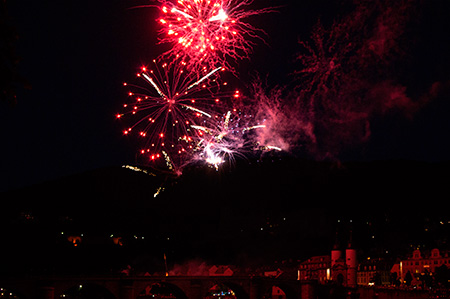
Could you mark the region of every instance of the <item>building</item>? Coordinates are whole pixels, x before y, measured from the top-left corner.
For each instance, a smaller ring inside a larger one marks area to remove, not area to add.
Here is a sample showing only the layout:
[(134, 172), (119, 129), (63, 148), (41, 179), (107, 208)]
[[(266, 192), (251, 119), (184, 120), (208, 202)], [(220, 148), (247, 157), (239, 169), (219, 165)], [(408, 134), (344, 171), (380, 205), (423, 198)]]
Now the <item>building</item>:
[(298, 280), (316, 280), (320, 283), (328, 282), (331, 278), (331, 274), (330, 270), (331, 266), (331, 259), (329, 255), (324, 255), (322, 256), (315, 256), (301, 263), (300, 263), (298, 271)]
[(357, 254), (356, 250), (353, 246), (352, 241), (352, 233), (350, 232), (349, 240), (347, 246), (345, 250), (341, 249), (337, 237), (335, 244), (331, 253), (331, 280), (337, 283), (337, 284), (349, 287), (356, 287), (357, 283), (357, 268), (358, 264), (357, 259)]
[(209, 268), (209, 276), (232, 276), (234, 272), (230, 267), (231, 266), (219, 265), (220, 266), (213, 265), (213, 266)]
[(402, 260), (392, 268), (391, 272), (396, 272), (402, 283), (413, 285), (419, 285), (423, 284), (428, 276), (436, 272), (436, 268), (440, 267), (444, 265), (448, 268), (450, 267), (450, 251), (441, 251), (436, 248), (429, 251), (422, 251), (418, 249), (414, 250), (411, 256)]
[(372, 259), (370, 257), (363, 261), (358, 264), (357, 279), (357, 284), (361, 286), (368, 286), (375, 285), (379, 286), (384, 285), (389, 285), (390, 283), (391, 264), (390, 264), (385, 260), (380, 258)]
[(357, 287), (357, 270), (358, 266), (356, 249), (353, 248), (351, 233), (350, 234), (349, 241), (345, 250), (341, 249), (337, 238), (330, 255), (312, 257), (299, 265), (298, 274), (298, 280), (316, 280), (320, 283), (332, 282), (349, 287)]

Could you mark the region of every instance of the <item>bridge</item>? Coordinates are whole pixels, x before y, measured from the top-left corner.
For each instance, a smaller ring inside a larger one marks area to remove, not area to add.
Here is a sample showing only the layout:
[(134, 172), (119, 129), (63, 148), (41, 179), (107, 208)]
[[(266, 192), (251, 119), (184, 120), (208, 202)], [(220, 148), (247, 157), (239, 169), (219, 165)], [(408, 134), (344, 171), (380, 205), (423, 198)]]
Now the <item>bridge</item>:
[[(87, 290), (83, 293), (88, 298), (128, 299), (151, 298), (148, 292), (154, 285), (170, 291), (170, 295), (166, 295), (166, 298), (186, 299), (203, 299), (211, 296), (211, 291), (217, 286), (223, 286), (228, 290), (238, 299), (254, 299), (271, 298), (273, 286), (282, 291), (287, 299), (312, 299), (317, 297), (317, 281), (300, 281), (292, 279), (284, 279), (254, 276), (147, 276), (104, 276), (100, 277), (94, 276), (36, 276), (38, 277), (0, 279), (0, 292), (7, 292), (11, 294), (9, 298), (34, 299), (86, 298), (75, 294)], [(98, 297), (93, 296), (97, 294), (102, 294)]]

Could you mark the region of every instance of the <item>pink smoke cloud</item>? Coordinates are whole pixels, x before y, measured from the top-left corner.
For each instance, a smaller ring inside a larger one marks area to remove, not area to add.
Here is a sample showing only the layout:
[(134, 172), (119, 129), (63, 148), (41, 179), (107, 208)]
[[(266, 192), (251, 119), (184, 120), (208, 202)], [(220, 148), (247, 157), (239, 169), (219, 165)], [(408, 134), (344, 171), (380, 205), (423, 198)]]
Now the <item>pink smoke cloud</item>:
[(319, 21), (311, 33), (310, 40), (299, 41), (300, 51), (296, 58), (300, 65), (294, 73), (296, 79), (294, 80), (295, 90), (277, 87), (268, 90), (260, 80), (256, 80), (251, 88), (257, 107), (256, 117), (266, 125), (265, 130), (260, 130), (258, 137), (261, 144), (272, 144), (288, 151), (294, 151), (300, 148), (319, 159), (331, 158), (336, 160), (341, 152), (369, 141), (372, 132), (371, 125), (374, 118), (379, 118), (393, 112), (410, 120), (426, 105), (449, 87), (449, 82), (435, 82), (430, 86), (429, 91), (420, 96), (410, 96), (408, 87), (402, 81), (396, 71), (396, 67), (404, 58), (403, 56), (411, 45), (410, 40), (405, 37), (409, 22), (417, 16), (416, 0), (389, 1), (391, 0), (361, 1), (354, 0), (354, 10), (341, 19), (334, 22), (328, 30)]

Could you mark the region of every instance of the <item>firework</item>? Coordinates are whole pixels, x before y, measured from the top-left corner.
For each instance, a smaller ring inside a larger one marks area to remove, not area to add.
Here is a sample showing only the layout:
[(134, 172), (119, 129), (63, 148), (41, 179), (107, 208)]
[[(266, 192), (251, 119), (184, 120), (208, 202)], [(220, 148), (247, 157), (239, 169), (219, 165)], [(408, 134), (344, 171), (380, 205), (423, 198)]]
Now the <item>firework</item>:
[(160, 0), (162, 15), (159, 21), (162, 27), (160, 31), (160, 42), (170, 44), (171, 48), (163, 56), (180, 57), (189, 62), (190, 66), (195, 68), (205, 65), (211, 68), (222, 65), (229, 66), (227, 59), (237, 60), (248, 58), (256, 39), (262, 39), (259, 34), (263, 31), (254, 27), (244, 20), (250, 16), (268, 12), (268, 9), (250, 10), (244, 9), (251, 4), (253, 0), (180, 0), (176, 1)]
[(141, 157), (174, 172), (180, 173), (181, 168), (193, 161), (201, 160), (217, 169), (223, 162), (234, 160), (234, 156), (243, 154), (246, 150), (255, 149), (273, 150), (266, 146), (261, 148), (251, 132), (265, 128), (263, 124), (251, 123), (252, 118), (237, 110), (234, 101), (228, 100), (240, 98), (239, 90), (231, 94), (222, 90), (226, 83), (221, 84), (218, 79), (226, 68), (234, 73), (228, 61), (248, 58), (256, 39), (262, 39), (259, 35), (262, 31), (245, 22), (248, 17), (271, 11), (267, 9), (253, 10), (248, 9), (254, 0), (159, 0), (162, 16), (158, 21), (161, 25), (160, 34), (160, 42), (170, 44), (170, 49), (159, 57), (152, 70), (143, 67), (137, 76), (145, 85), (124, 85), (132, 87), (129, 93), (131, 101), (124, 105), (125, 112), (116, 117), (133, 116), (134, 124), (123, 131), (125, 135), (137, 135), (143, 139), (145, 145), (140, 151)]
[(303, 52), (298, 54), (297, 58), (303, 66), (301, 70), (296, 72), (301, 83), (301, 90), (309, 95), (311, 104), (314, 105), (317, 98), (339, 89), (341, 83), (346, 81), (344, 77), (346, 75), (345, 71), (345, 67), (348, 62), (348, 58), (353, 50), (354, 43), (349, 42), (345, 42), (345, 38), (339, 36), (334, 32), (329, 32), (318, 22), (311, 35), (312, 43), (301, 41), (298, 42), (303, 47)]
[(117, 115), (117, 119), (132, 115), (134, 120), (133, 125), (122, 131), (126, 135), (135, 134), (144, 140), (144, 146), (139, 153), (148, 161), (165, 164), (168, 169), (175, 171), (182, 165), (184, 161), (189, 159), (189, 154), (196, 146), (197, 135), (198, 131), (193, 129), (192, 126), (204, 126), (210, 123), (217, 115), (218, 107), (227, 94), (220, 91), (221, 85), (218, 81), (218, 73), (223, 71), (223, 68), (216, 68), (212, 70), (203, 69), (203, 75), (199, 80), (197, 73), (189, 72), (184, 62), (174, 63), (158, 63), (154, 61), (153, 69), (142, 68), (137, 77), (146, 85), (130, 85), (125, 83), (124, 85), (131, 88), (129, 95), (131, 102), (124, 105), (125, 112)]
[(196, 143), (196, 155), (195, 159), (202, 161), (213, 167), (217, 170), (221, 164), (227, 161), (231, 163), (235, 160), (235, 156), (240, 156), (244, 157), (247, 153), (255, 150), (260, 151), (279, 150), (276, 147), (268, 145), (260, 145), (254, 132), (258, 130), (262, 130), (267, 127), (263, 124), (254, 124), (256, 121), (251, 114), (246, 114), (235, 109), (229, 111), (209, 127), (192, 125), (192, 128), (198, 131)]

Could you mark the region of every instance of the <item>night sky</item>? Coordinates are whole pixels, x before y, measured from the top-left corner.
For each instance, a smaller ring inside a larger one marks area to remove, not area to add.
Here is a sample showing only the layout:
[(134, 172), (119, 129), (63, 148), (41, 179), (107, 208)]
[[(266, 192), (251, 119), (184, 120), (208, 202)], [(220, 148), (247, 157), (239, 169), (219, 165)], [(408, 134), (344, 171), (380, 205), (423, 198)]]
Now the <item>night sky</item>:
[[(33, 1), (7, 2), (9, 21), (18, 38), (14, 46), (20, 59), (16, 70), (31, 84), (31, 89), (17, 88), (17, 105), (12, 107), (2, 101), (0, 108), (1, 133), (2, 137), (0, 192), (103, 167), (133, 164), (137, 148), (134, 142), (121, 134), (122, 126), (114, 117), (127, 97), (122, 83), (133, 78), (138, 68), (152, 60), (164, 50), (164, 46), (157, 45), (157, 8), (132, 8), (148, 3), (144, 1), (83, 1), (71, 2), (51, 1), (39, 2)], [(450, 64), (449, 3), (445, 0), (411, 1), (415, 7), (397, 29), (403, 32), (396, 36), (389, 72), (384, 79), (394, 86), (403, 86), (402, 93), (414, 102), (426, 98), (425, 104), (411, 114), (405, 115), (397, 111), (370, 115), (370, 137), (364, 142), (357, 142), (336, 158), (346, 160), (360, 160), (364, 161), (401, 159), (421, 161), (449, 161), (450, 155), (449, 129)], [(297, 40), (309, 40), (311, 31), (319, 18), (324, 26), (332, 26), (332, 20), (339, 20), (349, 13), (352, 1), (335, 1), (256, 0), (254, 6), (259, 7), (270, 6), (277, 7), (278, 12), (252, 18), (253, 25), (267, 31), (266, 44), (260, 42), (254, 47), (251, 61), (239, 62), (237, 69), (245, 83), (256, 73), (267, 78), (269, 86), (283, 85), (290, 86), (293, 72), (302, 67), (294, 58), (301, 49)]]
[[(209, 258), (223, 262), (254, 263), (288, 258), (305, 259), (318, 254), (328, 254), (337, 228), (341, 223), (346, 233), (353, 224), (359, 248), (370, 254), (391, 252), (389, 257), (395, 258), (419, 244), (448, 246), (449, 218), (442, 206), (448, 199), (448, 168), (450, 160), (450, 100), (450, 2), (446, 0), (303, 0), (255, 0), (251, 8), (276, 7), (276, 12), (251, 17), (248, 21), (266, 32), (265, 43), (257, 40), (249, 60), (233, 63), (240, 77), (234, 84), (250, 97), (251, 83), (259, 74), (268, 90), (281, 88), (286, 99), (282, 106), (288, 117), (279, 119), (280, 135), (290, 142), (290, 151), (238, 159), (234, 165), (225, 164), (219, 171), (207, 166), (187, 168), (181, 177), (153, 176), (123, 168), (124, 164), (135, 165), (139, 143), (122, 133), (124, 125), (116, 116), (128, 98), (123, 83), (134, 79), (137, 71), (167, 49), (167, 45), (158, 45), (158, 8), (144, 7), (150, 1), (25, 1), (7, 3), (7, 33), (1, 37), (17, 36), (13, 49), (19, 58), (16, 70), (27, 83), (17, 84), (17, 104), (0, 101), (1, 159), (0, 197), (4, 200), (0, 213), (2, 234), (8, 244), (6, 256), (30, 251), (26, 258), (12, 259), (2, 273), (8, 275), (11, 269), (55, 268), (65, 273), (83, 273), (96, 262), (101, 271), (110, 271), (112, 259), (117, 272), (129, 263), (143, 271), (155, 271), (154, 259), (160, 270), (163, 253), (167, 255), (171, 264), (191, 258)], [(295, 57), (309, 53), (298, 41), (316, 46), (318, 27), (329, 31), (335, 44), (324, 49), (327, 55), (338, 53), (334, 60), (317, 65), (323, 75), (332, 65), (329, 78), (294, 75), (307, 67)], [(316, 100), (313, 139), (296, 126), (302, 105), (291, 99), (308, 86), (318, 93), (304, 93)], [(123, 236), (126, 249), (103, 250), (103, 245), (112, 246), (112, 234)], [(81, 254), (66, 239), (71, 234), (84, 236)], [(49, 265), (29, 244), (40, 244), (53, 264)], [(68, 252), (74, 259), (60, 265), (58, 258)], [(162, 192), (155, 198), (158, 187)]]

